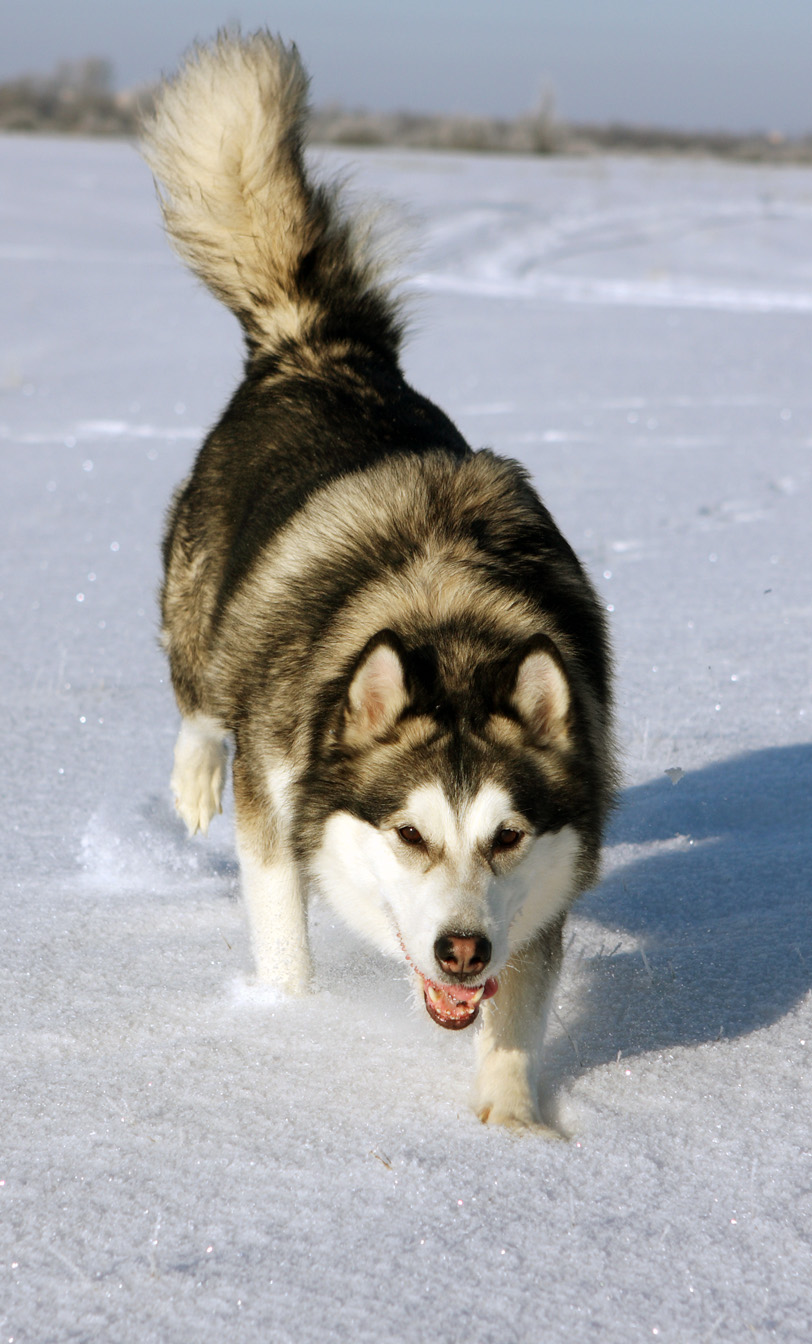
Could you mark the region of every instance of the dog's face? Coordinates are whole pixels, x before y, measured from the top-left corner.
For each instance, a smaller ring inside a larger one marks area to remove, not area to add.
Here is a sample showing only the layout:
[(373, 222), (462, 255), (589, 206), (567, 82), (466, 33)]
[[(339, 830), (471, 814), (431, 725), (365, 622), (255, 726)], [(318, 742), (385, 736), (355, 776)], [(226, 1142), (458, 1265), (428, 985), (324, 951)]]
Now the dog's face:
[(577, 890), (582, 842), (576, 818), (566, 804), (565, 758), (572, 707), (567, 680), (556, 652), (543, 637), (529, 642), (476, 696), (466, 695), (467, 714), (455, 709), (434, 678), (410, 673), (408, 656), (392, 635), (382, 634), (366, 648), (353, 674), (335, 735), (339, 740), (335, 804), (323, 822), (311, 870), (322, 891), (351, 926), (413, 967), (430, 1015), (442, 1026), (458, 1029), (474, 1021), (481, 1001), (496, 992), (499, 973), (513, 952), (564, 911)]

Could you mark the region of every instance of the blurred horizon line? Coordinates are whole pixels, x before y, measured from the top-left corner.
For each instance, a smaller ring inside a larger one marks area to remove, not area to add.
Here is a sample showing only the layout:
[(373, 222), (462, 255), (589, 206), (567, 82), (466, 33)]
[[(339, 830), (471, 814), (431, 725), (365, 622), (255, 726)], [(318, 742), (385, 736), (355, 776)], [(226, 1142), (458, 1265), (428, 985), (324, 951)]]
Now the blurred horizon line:
[[(539, 154), (585, 153), (624, 150), (644, 152), (704, 153), (750, 161), (812, 162), (812, 130), (791, 135), (770, 127), (737, 132), (719, 127), (686, 129), (667, 123), (612, 120), (597, 121), (558, 117), (554, 92), (549, 83), (532, 108), (512, 118), (465, 112), (418, 112), (405, 108), (395, 111), (348, 105), (335, 99), (314, 104), (311, 116), (311, 139), (317, 143), (363, 147), (400, 145), (415, 148)], [(148, 112), (160, 81), (117, 87), (112, 59), (90, 54), (82, 59), (59, 61), (48, 73), (28, 72), (0, 80), (0, 131), (46, 132), (97, 135), (136, 135), (140, 118)]]

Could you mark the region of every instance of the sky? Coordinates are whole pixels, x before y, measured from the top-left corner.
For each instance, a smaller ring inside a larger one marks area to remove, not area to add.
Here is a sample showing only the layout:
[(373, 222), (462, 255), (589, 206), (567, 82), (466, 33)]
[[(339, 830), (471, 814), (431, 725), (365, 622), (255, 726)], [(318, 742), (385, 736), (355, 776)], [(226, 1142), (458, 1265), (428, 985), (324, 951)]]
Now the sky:
[(382, 110), (411, 110), (514, 116), (536, 106), (544, 90), (552, 92), (561, 118), (577, 121), (618, 121), (688, 129), (761, 130), (796, 134), (812, 131), (812, 82), (808, 74), (812, 39), (811, 0), (550, 0), (344, 0), (276, 0), (272, 5), (256, 0), (99, 0), (30, 0), (6, 9), (1, 26), (0, 78), (50, 71), (60, 60), (99, 56), (111, 59), (118, 88), (149, 82), (174, 67), (185, 48), (195, 39), (205, 39), (225, 23), (239, 21), (245, 31), (264, 25), (297, 42), (313, 78), (313, 101)]

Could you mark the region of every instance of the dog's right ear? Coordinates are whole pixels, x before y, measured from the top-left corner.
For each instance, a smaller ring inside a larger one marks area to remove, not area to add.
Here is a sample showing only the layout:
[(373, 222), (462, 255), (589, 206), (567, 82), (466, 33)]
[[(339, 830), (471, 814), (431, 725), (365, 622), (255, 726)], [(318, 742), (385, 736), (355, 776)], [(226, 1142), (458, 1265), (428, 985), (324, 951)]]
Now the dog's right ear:
[(385, 630), (373, 636), (360, 655), (355, 667), (345, 700), (341, 738), (350, 747), (363, 747), (384, 736), (393, 725), (410, 700), (403, 660), (405, 651), (397, 635), (393, 631)]
[(520, 652), (513, 676), (514, 682), (510, 700), (511, 706), (537, 743), (566, 745), (571, 725), (571, 691), (561, 657), (553, 641), (542, 633), (530, 638)]

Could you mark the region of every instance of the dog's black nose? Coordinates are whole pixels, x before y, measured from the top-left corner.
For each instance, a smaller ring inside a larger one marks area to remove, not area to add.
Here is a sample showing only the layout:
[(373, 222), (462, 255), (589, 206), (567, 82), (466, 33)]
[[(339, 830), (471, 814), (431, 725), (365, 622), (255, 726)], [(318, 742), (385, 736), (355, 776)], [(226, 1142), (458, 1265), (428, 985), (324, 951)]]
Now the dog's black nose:
[(448, 974), (460, 977), (466, 977), (483, 971), (491, 959), (492, 949), (490, 941), (481, 934), (450, 934), (442, 936), (436, 940), (434, 947), (435, 958), (442, 969)]

